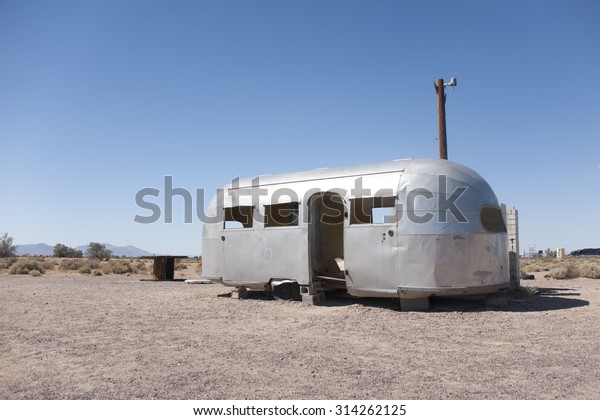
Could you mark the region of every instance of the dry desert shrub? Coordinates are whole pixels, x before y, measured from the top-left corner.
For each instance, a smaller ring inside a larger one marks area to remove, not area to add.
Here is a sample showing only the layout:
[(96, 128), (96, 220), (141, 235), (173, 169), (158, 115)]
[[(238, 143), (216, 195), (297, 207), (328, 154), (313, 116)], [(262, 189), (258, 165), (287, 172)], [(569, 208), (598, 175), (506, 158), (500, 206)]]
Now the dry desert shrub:
[(83, 274), (91, 274), (92, 270), (90, 266), (85, 266), (85, 265), (80, 268), (79, 267), (78, 273)]
[(39, 270), (33, 270), (29, 272), (29, 276), (30, 275), (34, 277), (38, 277), (42, 275)]
[(548, 271), (550, 265), (556, 265), (557, 261), (556, 259), (542, 258), (531, 258), (529, 259), (521, 259), (521, 273), (525, 274), (537, 272)]
[(37, 271), (41, 274), (45, 274), (45, 269), (42, 263), (34, 259), (28, 258), (20, 258), (16, 262), (12, 264), (9, 270), (9, 274), (29, 274), (33, 271)]
[(81, 259), (64, 259), (60, 261), (59, 266), (58, 266), (60, 270), (65, 271), (75, 271), (80, 269), (83, 265), (84, 264), (85, 260)]
[(580, 276), (579, 268), (574, 265), (566, 263), (567, 264), (560, 264), (554, 265), (549, 268), (549, 273), (553, 278), (558, 279), (567, 279), (576, 278)]
[(0, 258), (0, 270), (3, 269), (8, 269), (19, 259), (16, 257), (8, 257), (6, 258)]
[(84, 263), (78, 270), (79, 273), (84, 274), (92, 274), (92, 271), (99, 268), (101, 263), (97, 260), (88, 260), (84, 262)]
[(543, 267), (540, 265), (534, 263), (530, 263), (532, 264), (521, 265), (521, 273), (523, 274), (543, 271)]
[(534, 287), (523, 286), (519, 286), (519, 292), (526, 296), (533, 296), (539, 294), (539, 289), (538, 289)]
[(560, 260), (553, 258), (545, 257), (547, 258), (534, 258), (523, 260), (521, 260), (521, 265), (526, 267), (531, 266), (535, 267), (540, 268), (540, 272), (549, 269), (549, 265), (550, 266), (563, 263), (566, 260)]
[(594, 279), (600, 279), (600, 262), (595, 262), (589, 261), (591, 262), (586, 262), (582, 263), (579, 267), (580, 275), (583, 277)]
[(42, 257), (35, 260), (39, 261), (47, 272), (49, 270), (54, 270), (56, 265), (54, 261)]
[(113, 259), (108, 262), (104, 263), (102, 267), (102, 272), (105, 274), (148, 274), (148, 267), (143, 261), (127, 260), (123, 260)]
[(101, 268), (104, 274), (122, 274), (133, 273), (134, 270), (131, 264), (128, 260), (123, 260), (113, 259), (103, 264)]
[(92, 259), (62, 259), (59, 265), (59, 269), (65, 271), (77, 271), (81, 274), (91, 274), (92, 270), (99, 268), (100, 264), (98, 260)]
[(600, 257), (575, 257), (571, 256), (561, 260), (554, 258), (541, 258), (521, 259), (521, 273), (526, 274), (530, 273), (548, 271), (553, 278), (560, 279), (569, 279), (579, 277), (584, 277), (596, 279), (600, 279)]
[(533, 265), (535, 260), (530, 258), (521, 258), (520, 261), (521, 268), (528, 267), (532, 265)]
[(148, 269), (145, 263), (141, 261), (137, 261), (133, 266), (133, 272), (136, 274), (146, 274), (148, 273)]

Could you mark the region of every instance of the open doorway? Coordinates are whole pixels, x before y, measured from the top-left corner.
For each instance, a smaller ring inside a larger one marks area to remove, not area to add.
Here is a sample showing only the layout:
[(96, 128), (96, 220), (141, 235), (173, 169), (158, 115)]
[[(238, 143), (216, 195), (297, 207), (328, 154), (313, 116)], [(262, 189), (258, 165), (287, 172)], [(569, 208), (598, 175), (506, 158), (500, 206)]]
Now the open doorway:
[(347, 215), (347, 210), (343, 197), (334, 193), (327, 192), (314, 194), (308, 202), (309, 209), (309, 249), (312, 279), (316, 282), (320, 282), (327, 287), (345, 287), (344, 244), (344, 222)]

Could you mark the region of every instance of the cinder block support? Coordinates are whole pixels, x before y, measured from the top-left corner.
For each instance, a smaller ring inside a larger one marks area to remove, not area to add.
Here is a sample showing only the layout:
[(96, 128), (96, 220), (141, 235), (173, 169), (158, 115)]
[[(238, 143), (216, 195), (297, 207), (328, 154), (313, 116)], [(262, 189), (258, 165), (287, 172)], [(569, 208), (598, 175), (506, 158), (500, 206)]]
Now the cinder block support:
[(319, 305), (323, 303), (325, 299), (325, 294), (323, 293), (317, 293), (311, 295), (307, 294), (303, 294), (302, 297), (302, 302), (311, 305)]
[(311, 286), (300, 286), (300, 291), (302, 298), (302, 302), (307, 304), (314, 305), (318, 305), (322, 304), (325, 300), (325, 294), (322, 292), (318, 292)]
[(248, 292), (246, 288), (244, 287), (238, 287), (233, 291), (232, 292), (231, 297), (235, 299), (245, 299), (247, 296)]
[(510, 290), (518, 290), (520, 285), (520, 262), (519, 258), (520, 254), (519, 245), (518, 211), (518, 210), (514, 208), (505, 210), (508, 238), (509, 263), (510, 283)]

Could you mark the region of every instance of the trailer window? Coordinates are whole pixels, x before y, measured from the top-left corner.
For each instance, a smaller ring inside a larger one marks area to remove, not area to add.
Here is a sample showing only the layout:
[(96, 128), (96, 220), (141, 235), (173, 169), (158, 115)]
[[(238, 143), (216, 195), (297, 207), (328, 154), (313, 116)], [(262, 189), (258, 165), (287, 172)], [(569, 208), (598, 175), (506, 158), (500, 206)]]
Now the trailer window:
[(239, 207), (225, 208), (224, 211), (225, 215), (224, 226), (225, 229), (233, 229), (252, 228), (253, 224), (253, 206), (237, 206)]
[(395, 222), (395, 197), (369, 197), (371, 198), (352, 199), (351, 201), (352, 207), (350, 224), (372, 224), (391, 223)]
[(265, 220), (264, 222), (265, 228), (289, 226), (298, 226), (299, 202), (291, 202), (289, 203), (283, 203), (279, 204), (265, 205)]
[(480, 215), (481, 220), (483, 227), (487, 230), (491, 232), (507, 232), (507, 230), (502, 213), (501, 209), (497, 207), (486, 206), (482, 208)]

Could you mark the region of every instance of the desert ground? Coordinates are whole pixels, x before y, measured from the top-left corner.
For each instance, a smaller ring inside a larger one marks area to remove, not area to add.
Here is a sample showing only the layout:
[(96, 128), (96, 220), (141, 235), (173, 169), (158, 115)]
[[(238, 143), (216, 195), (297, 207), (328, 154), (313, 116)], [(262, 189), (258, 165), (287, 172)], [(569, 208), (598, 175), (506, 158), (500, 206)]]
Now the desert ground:
[(311, 306), (298, 302), (273, 301), (259, 292), (242, 301), (218, 296), (232, 290), (221, 285), (139, 281), (148, 275), (91, 275), (54, 273), (37, 276), (0, 274), (0, 399), (467, 399), (600, 399), (600, 280), (581, 278), (566, 280), (545, 279), (542, 272), (522, 285), (540, 290), (538, 295), (517, 294), (509, 297), (505, 306), (487, 307), (481, 299), (435, 300), (431, 309), (423, 312), (401, 312), (393, 300), (357, 299), (336, 295), (328, 296), (324, 306)]

